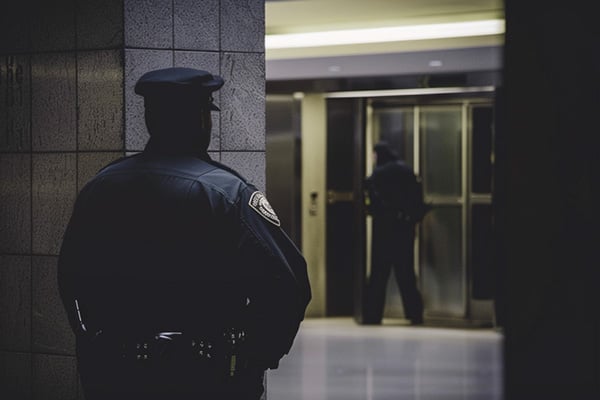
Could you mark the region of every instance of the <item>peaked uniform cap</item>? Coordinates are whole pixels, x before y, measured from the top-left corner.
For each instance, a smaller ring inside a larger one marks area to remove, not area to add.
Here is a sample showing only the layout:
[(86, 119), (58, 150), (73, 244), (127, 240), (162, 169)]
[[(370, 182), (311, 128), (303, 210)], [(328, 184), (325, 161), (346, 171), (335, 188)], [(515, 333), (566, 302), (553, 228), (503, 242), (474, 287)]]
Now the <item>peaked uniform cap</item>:
[(146, 98), (166, 98), (183, 95), (192, 95), (196, 94), (200, 97), (206, 97), (209, 101), (209, 107), (213, 110), (219, 111), (218, 107), (212, 103), (212, 92), (220, 89), (223, 85), (224, 81), (220, 76), (212, 74), (206, 71), (189, 68), (175, 67), (151, 71), (146, 73), (140, 77), (135, 86), (135, 93)]

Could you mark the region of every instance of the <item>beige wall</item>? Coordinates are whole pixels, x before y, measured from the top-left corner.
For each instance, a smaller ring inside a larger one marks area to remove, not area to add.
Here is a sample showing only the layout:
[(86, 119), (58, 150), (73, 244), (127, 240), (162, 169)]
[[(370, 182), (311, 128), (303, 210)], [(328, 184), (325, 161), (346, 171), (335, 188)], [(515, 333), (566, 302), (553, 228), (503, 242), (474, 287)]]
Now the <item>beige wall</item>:
[[(301, 204), (302, 226), (302, 249), (308, 265), (308, 271), (313, 294), (313, 298), (305, 314), (309, 317), (320, 317), (325, 316), (326, 306), (325, 292), (326, 288), (326, 149), (327, 144), (326, 127), (326, 106), (324, 97), (320, 94), (303, 94), (301, 108), (302, 166), (302, 200)], [(315, 208), (311, 203), (311, 195), (314, 191), (318, 194)]]

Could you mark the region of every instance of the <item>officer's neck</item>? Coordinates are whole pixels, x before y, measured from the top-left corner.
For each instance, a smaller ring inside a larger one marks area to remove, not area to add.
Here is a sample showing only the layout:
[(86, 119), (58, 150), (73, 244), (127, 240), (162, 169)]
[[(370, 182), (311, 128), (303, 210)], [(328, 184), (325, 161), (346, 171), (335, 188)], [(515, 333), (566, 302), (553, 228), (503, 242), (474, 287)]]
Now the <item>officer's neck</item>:
[(162, 155), (187, 156), (191, 156), (203, 158), (207, 158), (207, 152), (208, 142), (200, 139), (202, 138), (194, 137), (175, 138), (156, 135), (152, 135), (145, 148), (143, 153)]

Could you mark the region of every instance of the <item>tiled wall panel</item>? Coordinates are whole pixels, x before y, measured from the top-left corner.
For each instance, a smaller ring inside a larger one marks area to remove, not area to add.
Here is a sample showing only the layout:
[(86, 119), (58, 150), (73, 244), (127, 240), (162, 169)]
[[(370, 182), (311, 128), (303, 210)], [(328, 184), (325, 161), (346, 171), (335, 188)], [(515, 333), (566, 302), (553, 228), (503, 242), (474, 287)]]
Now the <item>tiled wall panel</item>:
[(32, 145), (34, 151), (63, 151), (76, 149), (76, 108), (77, 104), (76, 95), (76, 53), (46, 53), (32, 55), (32, 116)]
[(124, 10), (125, 34), (125, 46), (131, 48), (140, 48), (167, 49), (172, 48), (173, 42), (173, 14), (172, 1), (168, 0), (124, 0), (125, 4)]
[(33, 382), (32, 386), (33, 392), (33, 400), (77, 400), (77, 370), (75, 357), (40, 354), (33, 354)]
[(0, 351), (0, 398), (14, 400), (32, 400), (32, 357), (31, 353), (21, 353)]
[(264, 0), (221, 0), (221, 50), (226, 51), (255, 52), (264, 52), (265, 16), (265, 11)]
[(27, 12), (31, 17), (31, 24), (30, 28), (33, 51), (62, 51), (75, 49), (76, 42), (75, 21), (76, 0), (54, 0), (50, 1), (40, 0), (32, 0), (30, 3), (31, 6)]
[(221, 147), (223, 151), (234, 150), (265, 150), (265, 74), (264, 55), (257, 53), (223, 53), (221, 61), (221, 70), (226, 83), (221, 90)]
[(65, 229), (70, 217), (76, 196), (76, 153), (54, 153), (52, 154), (33, 154), (33, 174), (32, 189), (33, 193), (32, 204), (33, 230), (33, 253), (43, 255), (58, 255)]
[(265, 173), (266, 165), (265, 163), (266, 159), (264, 152), (222, 152), (221, 157), (221, 162), (229, 166), (240, 173), (248, 182), (253, 184), (260, 190), (264, 192), (266, 191)]
[(31, 252), (31, 154), (0, 154), (0, 252), (26, 254)]
[(31, 47), (30, 32), (30, 14), (29, 3), (22, 1), (13, 1), (9, 2), (3, 2), (3, 8), (0, 14), (0, 54), (12, 54), (30, 51)]
[(78, 158), (77, 193), (81, 190), (89, 180), (97, 174), (101, 168), (113, 161), (124, 156), (123, 152), (99, 152), (97, 153), (79, 153)]
[(0, 311), (0, 349), (11, 351), (31, 351), (31, 257), (27, 256), (16, 256), (0, 255)]
[(0, 151), (31, 151), (30, 113), (31, 109), (30, 56), (26, 55), (8, 55), (0, 57)]
[(65, 310), (59, 295), (57, 280), (57, 257), (42, 257), (34, 256), (32, 262), (32, 347), (34, 352), (70, 355), (75, 355), (75, 338), (69, 325)]
[(193, 0), (174, 0), (174, 48), (179, 49), (202, 50), (209, 50), (218, 51), (220, 42), (219, 33), (219, 0), (205, 0), (201, 1)]
[(98, 49), (122, 47), (124, 38), (123, 23), (123, 0), (77, 0), (77, 45), (79, 49)]
[(77, 59), (78, 117), (78, 144), (79, 150), (119, 150), (123, 148), (123, 54), (121, 50), (100, 51), (80, 52)]

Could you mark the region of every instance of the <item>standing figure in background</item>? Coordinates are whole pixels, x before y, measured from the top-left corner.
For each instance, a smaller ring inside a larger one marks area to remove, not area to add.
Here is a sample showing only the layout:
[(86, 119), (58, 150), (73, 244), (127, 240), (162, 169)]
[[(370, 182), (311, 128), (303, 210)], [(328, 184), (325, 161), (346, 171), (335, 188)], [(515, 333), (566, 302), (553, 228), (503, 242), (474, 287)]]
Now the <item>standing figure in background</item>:
[(372, 255), (371, 273), (367, 288), (366, 309), (364, 316), (364, 324), (380, 324), (383, 316), (387, 284), (392, 266), (401, 296), (406, 317), (414, 325), (423, 324), (423, 301), (417, 285), (414, 269), (414, 248), (415, 226), (424, 216), (430, 208), (423, 201), (422, 187), (420, 181), (411, 168), (399, 158), (387, 143), (381, 141), (373, 147), (376, 166), (371, 176), (367, 178), (366, 184), (370, 201), (368, 209), (373, 218)]

